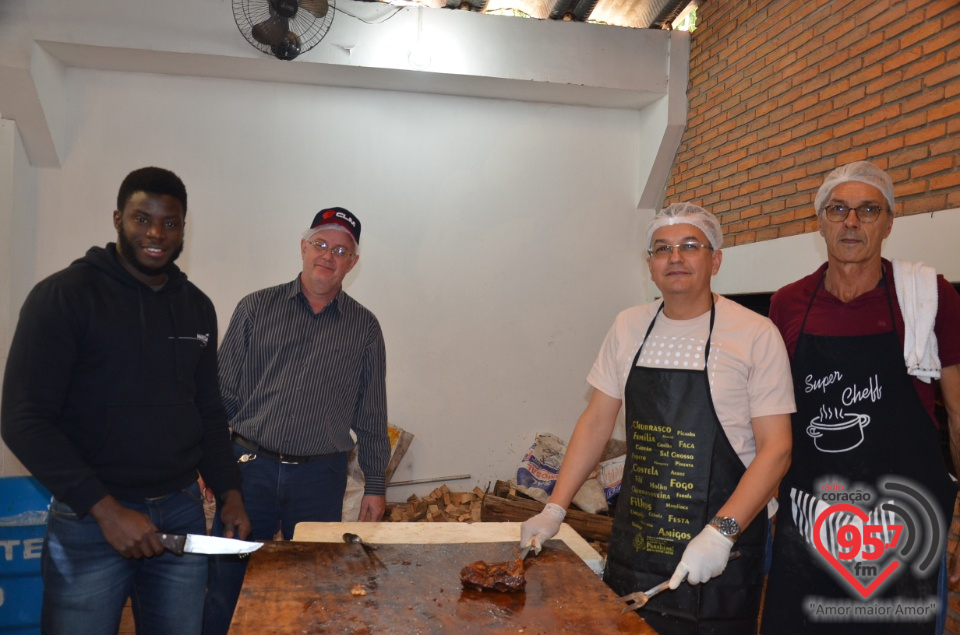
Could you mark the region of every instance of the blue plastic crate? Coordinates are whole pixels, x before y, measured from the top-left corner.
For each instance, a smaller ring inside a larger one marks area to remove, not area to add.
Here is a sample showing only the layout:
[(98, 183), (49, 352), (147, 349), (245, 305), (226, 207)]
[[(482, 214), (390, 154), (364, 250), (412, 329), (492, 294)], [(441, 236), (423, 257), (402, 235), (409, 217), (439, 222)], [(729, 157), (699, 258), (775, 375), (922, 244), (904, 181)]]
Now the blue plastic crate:
[(0, 477), (0, 632), (4, 635), (38, 635), (40, 631), (40, 614), (42, 602), (42, 581), (40, 573), (40, 558), (51, 494), (33, 477)]

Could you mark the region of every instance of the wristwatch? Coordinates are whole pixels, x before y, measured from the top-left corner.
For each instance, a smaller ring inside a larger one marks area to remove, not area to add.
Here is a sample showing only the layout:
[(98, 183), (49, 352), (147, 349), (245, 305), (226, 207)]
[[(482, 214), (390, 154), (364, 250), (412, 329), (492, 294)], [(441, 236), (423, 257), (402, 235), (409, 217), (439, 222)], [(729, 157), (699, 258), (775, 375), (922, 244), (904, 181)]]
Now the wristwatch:
[(734, 542), (741, 536), (741, 530), (739, 524), (736, 519), (732, 517), (722, 516), (713, 516), (709, 523), (723, 535)]

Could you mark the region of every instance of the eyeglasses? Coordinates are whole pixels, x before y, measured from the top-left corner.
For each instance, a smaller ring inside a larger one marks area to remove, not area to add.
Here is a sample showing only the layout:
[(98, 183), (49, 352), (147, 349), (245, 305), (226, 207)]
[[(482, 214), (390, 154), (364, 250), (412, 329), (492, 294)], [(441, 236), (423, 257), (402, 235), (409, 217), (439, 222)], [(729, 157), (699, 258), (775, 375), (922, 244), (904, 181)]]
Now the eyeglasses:
[(306, 242), (312, 246), (322, 255), (329, 251), (331, 254), (337, 258), (342, 259), (355, 255), (342, 246), (330, 247), (327, 242), (321, 240), (315, 241), (307, 240)]
[(674, 245), (664, 244), (658, 245), (652, 249), (648, 249), (647, 252), (650, 257), (665, 258), (671, 257), (675, 249), (679, 251), (681, 255), (694, 255), (698, 253), (703, 249), (707, 249), (712, 250), (712, 246), (701, 243), (692, 241)]
[(875, 205), (864, 205), (857, 207), (851, 207), (840, 204), (826, 205), (823, 210), (827, 219), (833, 222), (840, 222), (844, 221), (848, 218), (850, 211), (854, 211), (859, 221), (863, 223), (871, 223), (876, 221), (884, 210), (883, 206)]

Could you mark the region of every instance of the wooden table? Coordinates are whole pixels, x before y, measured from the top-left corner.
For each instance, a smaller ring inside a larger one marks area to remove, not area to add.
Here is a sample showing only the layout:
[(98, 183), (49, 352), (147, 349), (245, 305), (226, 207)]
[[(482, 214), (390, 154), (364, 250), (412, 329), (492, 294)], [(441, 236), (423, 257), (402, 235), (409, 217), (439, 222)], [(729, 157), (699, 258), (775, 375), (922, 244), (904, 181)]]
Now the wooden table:
[(517, 542), (437, 542), (422, 544), (373, 542), (378, 548), (367, 552), (361, 545), (344, 543), (272, 542), (250, 556), (250, 562), (230, 631), (231, 635), (260, 635), (314, 633), (454, 633), (458, 635), (497, 633), (656, 633), (634, 612), (621, 616), (623, 604), (578, 555), (560, 540), (549, 541), (540, 554), (526, 559), (526, 591), (519, 593), (480, 592), (462, 589), (459, 577), (461, 568), (477, 560), (502, 561), (517, 557)]

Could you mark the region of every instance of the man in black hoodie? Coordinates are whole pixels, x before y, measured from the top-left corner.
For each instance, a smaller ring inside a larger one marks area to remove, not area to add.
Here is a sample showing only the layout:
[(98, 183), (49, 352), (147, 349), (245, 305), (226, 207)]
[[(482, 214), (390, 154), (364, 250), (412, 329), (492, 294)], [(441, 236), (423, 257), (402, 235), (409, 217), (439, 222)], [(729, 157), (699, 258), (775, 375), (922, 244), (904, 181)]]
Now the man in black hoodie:
[(187, 200), (183, 182), (169, 170), (150, 167), (131, 172), (122, 183), (113, 217), (118, 243), (90, 249), (85, 256), (37, 284), (23, 305), (6, 366), (0, 420), (3, 440), (36, 478), (54, 494), (42, 556), (44, 591), (41, 628), (45, 634), (77, 633), (115, 635), (126, 598), (131, 596), (138, 632), (181, 634), (200, 633), (207, 569), (206, 556), (165, 553), (156, 533), (206, 533), (198, 478), (198, 471), (220, 500), (226, 537), (247, 537), (251, 528), (240, 494), (240, 474), (233, 457), (217, 379), (217, 324), (213, 303), (173, 264), (182, 250)]

